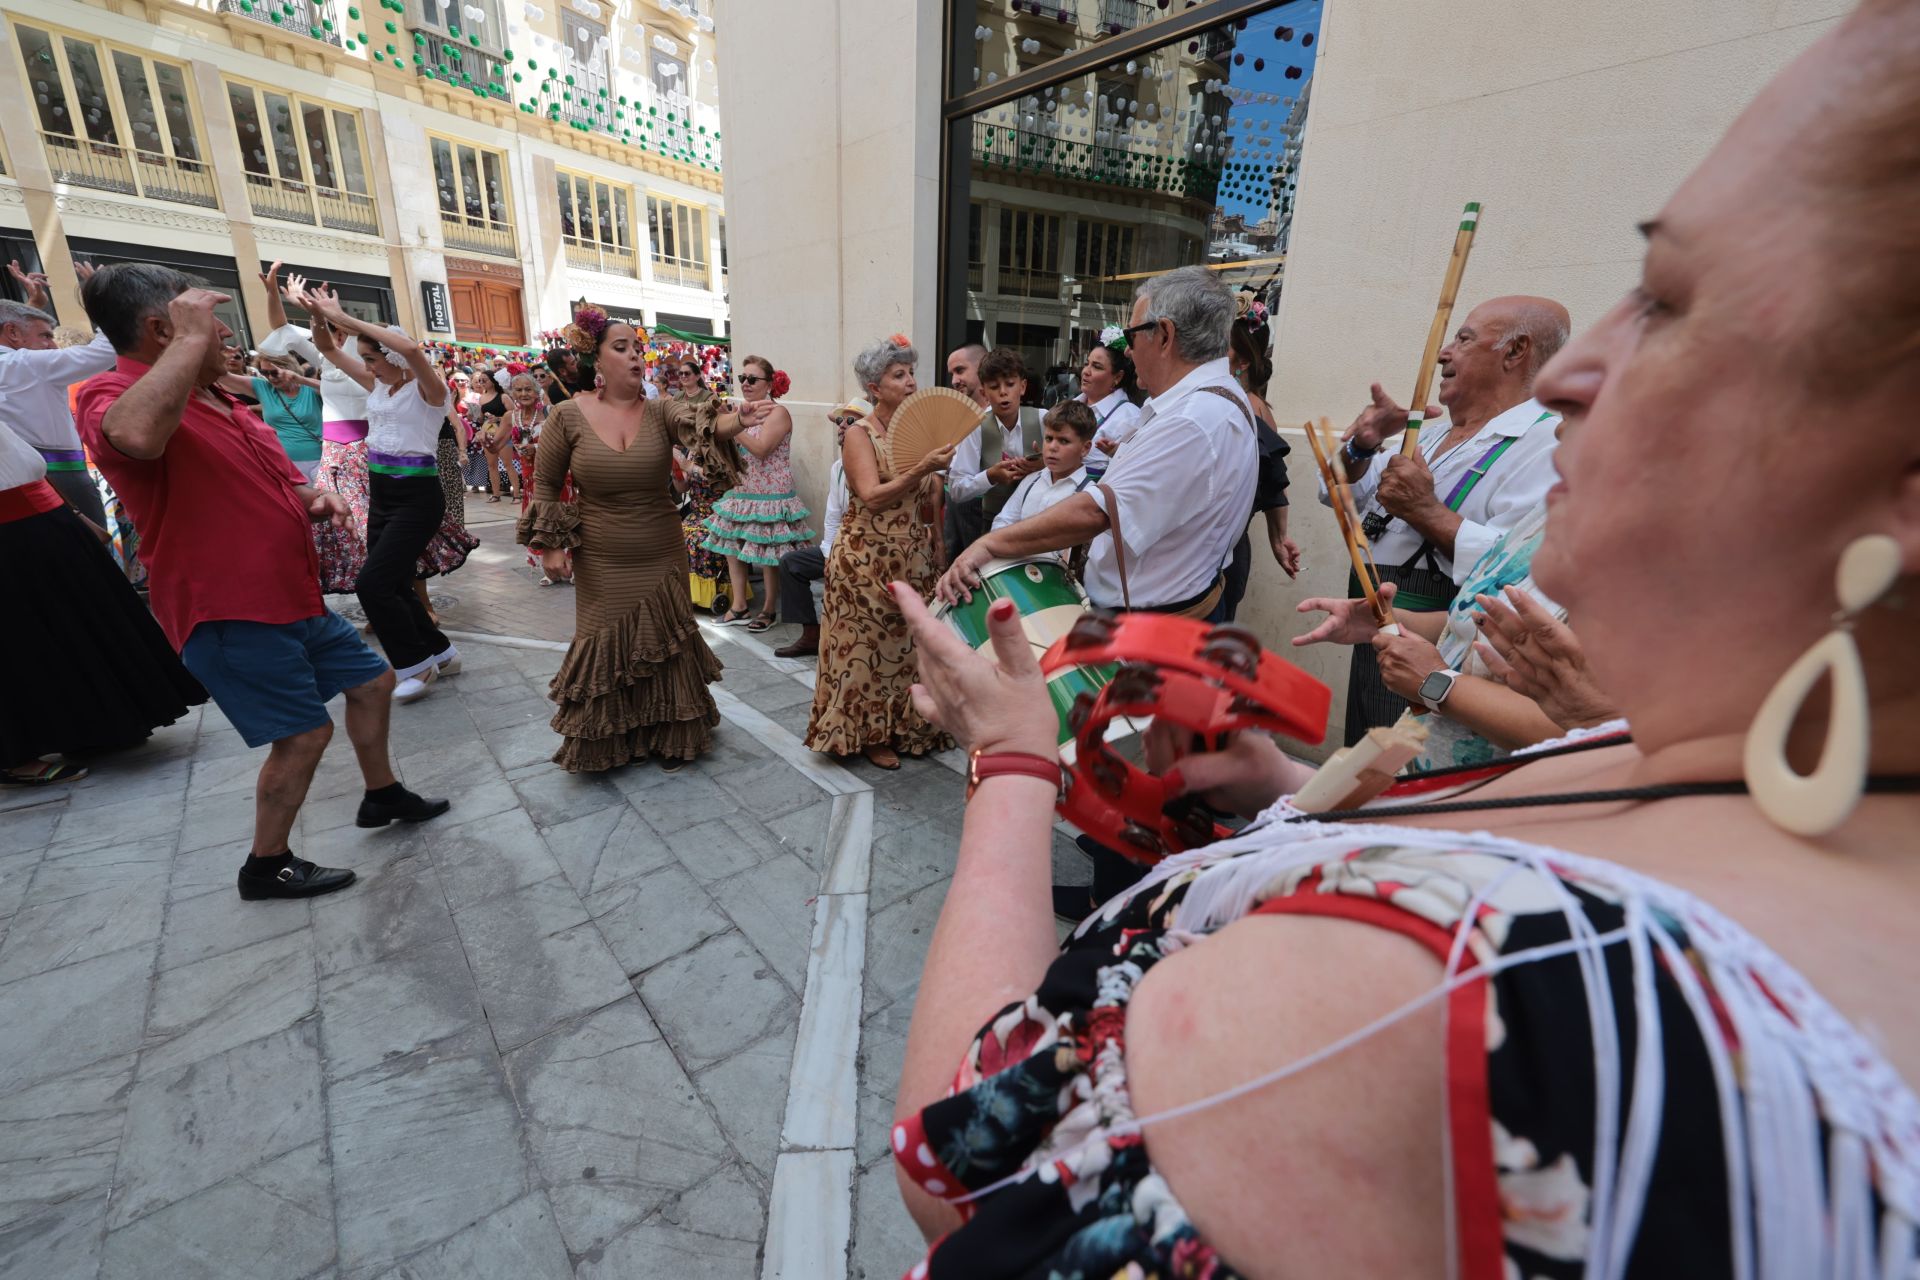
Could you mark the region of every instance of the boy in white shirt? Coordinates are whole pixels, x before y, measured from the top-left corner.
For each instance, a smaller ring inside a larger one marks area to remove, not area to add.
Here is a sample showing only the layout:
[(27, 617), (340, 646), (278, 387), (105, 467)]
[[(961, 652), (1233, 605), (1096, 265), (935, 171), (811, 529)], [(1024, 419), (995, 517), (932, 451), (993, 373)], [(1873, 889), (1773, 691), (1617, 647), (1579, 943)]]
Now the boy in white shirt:
[[(1099, 423), (1093, 411), (1085, 402), (1070, 400), (1057, 403), (1043, 420), (1042, 453), (1043, 469), (1024, 477), (990, 526), (995, 530), (1041, 513), (1092, 484), (1084, 464)], [(1064, 562), (1069, 554), (1062, 550), (1053, 554)]]

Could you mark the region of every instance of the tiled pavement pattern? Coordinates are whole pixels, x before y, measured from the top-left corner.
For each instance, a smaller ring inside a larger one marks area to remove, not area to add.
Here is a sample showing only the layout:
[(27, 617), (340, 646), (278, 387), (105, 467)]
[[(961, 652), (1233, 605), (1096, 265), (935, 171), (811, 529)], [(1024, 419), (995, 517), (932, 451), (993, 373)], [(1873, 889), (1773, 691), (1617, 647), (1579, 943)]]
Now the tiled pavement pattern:
[[(554, 770), (544, 689), (559, 653), (469, 642), (464, 672), (394, 717), (393, 752), (410, 786), (454, 800), (453, 812), (423, 827), (362, 832), (351, 825), (359, 784), (343, 734), (325, 757), (295, 839), (301, 855), (361, 871), (359, 885), (311, 903), (240, 903), (232, 879), (247, 846), (257, 754), (209, 706), (61, 792), (0, 791), (0, 1276), (63, 1277), (749, 1277), (764, 1274), (768, 1208), (834, 800), (770, 743), (778, 731), (723, 724), (715, 753), (674, 777), (647, 765), (594, 779)], [(922, 960), (958, 842), (961, 785), (947, 764), (913, 760), (897, 775), (853, 765), (874, 806), (847, 1275), (896, 1277), (918, 1257), (919, 1238), (898, 1203), (886, 1150), (893, 1089)], [(554, 639), (571, 630), (570, 588), (536, 589), (495, 508), (469, 501), (483, 549), (444, 583), (448, 627)], [(710, 628), (731, 695), (795, 736), (805, 728), (808, 671), (769, 661), (760, 640)]]

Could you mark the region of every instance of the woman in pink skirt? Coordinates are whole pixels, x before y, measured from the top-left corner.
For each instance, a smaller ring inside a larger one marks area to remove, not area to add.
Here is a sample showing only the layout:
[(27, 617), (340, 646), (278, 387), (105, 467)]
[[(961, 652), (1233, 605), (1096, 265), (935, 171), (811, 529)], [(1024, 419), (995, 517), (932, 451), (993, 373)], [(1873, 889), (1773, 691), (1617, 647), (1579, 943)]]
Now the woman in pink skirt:
[(787, 410), (774, 401), (787, 390), (787, 378), (761, 356), (745, 357), (739, 381), (743, 402), (736, 421), (723, 417), (716, 433), (720, 441), (734, 440), (746, 467), (740, 483), (719, 500), (705, 523), (707, 535), (701, 549), (727, 556), (734, 607), (722, 617), (722, 623), (733, 624), (748, 620), (745, 604), (750, 592), (750, 565), (761, 566), (764, 596), (760, 610), (747, 625), (749, 632), (763, 632), (774, 624), (780, 554), (794, 545), (814, 541), (806, 523), (809, 513), (794, 491), (790, 459), (792, 420)]

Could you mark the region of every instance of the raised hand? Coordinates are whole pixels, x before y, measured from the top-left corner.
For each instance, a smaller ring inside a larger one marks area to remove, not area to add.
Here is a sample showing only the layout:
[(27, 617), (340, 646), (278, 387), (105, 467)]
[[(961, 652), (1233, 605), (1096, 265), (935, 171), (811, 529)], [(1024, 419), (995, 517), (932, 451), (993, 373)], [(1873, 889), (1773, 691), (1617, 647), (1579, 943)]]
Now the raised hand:
[(45, 308), (50, 300), (49, 281), (44, 272), (25, 272), (17, 260), (11, 260), (8, 264), (9, 274), (24, 292), (27, 305), (37, 308)]
[(97, 272), (97, 267), (91, 262), (76, 260), (75, 265), (76, 275), (80, 283), (84, 285)]
[(906, 583), (894, 582), (889, 588), (913, 632), (920, 680), (912, 686), (911, 697), (919, 713), (955, 736), (963, 748), (983, 752), (1018, 752), (1056, 759), (1058, 722), (1030, 642), (1012, 601), (998, 601), (988, 610), (987, 623), (993, 657), (991, 661), (948, 627), (934, 619), (917, 591)]
[[(1318, 643), (1360, 644), (1370, 642), (1379, 629), (1377, 620), (1367, 599), (1310, 598), (1300, 602), (1296, 611), (1300, 613), (1324, 612), (1329, 616), (1311, 630), (1292, 639), (1292, 644), (1297, 647)], [(1381, 583), (1378, 595), (1383, 605), (1390, 605), (1397, 588), (1394, 583)]]
[(305, 307), (307, 307), (306, 278), (298, 273), (289, 273), (286, 283), (281, 288), (281, 294), (284, 299)]
[(280, 260), (275, 260), (267, 270), (259, 273), (259, 278), (270, 294), (277, 289), (277, 278), (283, 264)]
[(923, 456), (913, 468), (911, 474), (920, 478), (937, 471), (942, 471), (949, 467), (956, 450), (957, 445), (951, 445), (935, 450)]
[(171, 299), (168, 309), (173, 341), (203, 341), (217, 346), (224, 336), (224, 326), (215, 313), (215, 306), (229, 300), (229, 295), (199, 288), (191, 288)]
[(1508, 587), (1505, 601), (1489, 595), (1475, 596), (1481, 612), (1475, 616), (1483, 637), (1474, 647), (1491, 671), (1513, 689), (1534, 700), (1548, 717), (1563, 728), (1590, 727), (1617, 717), (1620, 711), (1610, 696), (1595, 682), (1576, 634), (1521, 587)]
[[(1381, 384), (1376, 382), (1370, 386), (1370, 401), (1343, 434), (1343, 440), (1352, 441), (1359, 451), (1369, 451), (1379, 448), (1382, 442), (1405, 429), (1408, 412), (1388, 395)], [(1427, 421), (1443, 416), (1444, 411), (1440, 405), (1429, 405), (1426, 412)]]

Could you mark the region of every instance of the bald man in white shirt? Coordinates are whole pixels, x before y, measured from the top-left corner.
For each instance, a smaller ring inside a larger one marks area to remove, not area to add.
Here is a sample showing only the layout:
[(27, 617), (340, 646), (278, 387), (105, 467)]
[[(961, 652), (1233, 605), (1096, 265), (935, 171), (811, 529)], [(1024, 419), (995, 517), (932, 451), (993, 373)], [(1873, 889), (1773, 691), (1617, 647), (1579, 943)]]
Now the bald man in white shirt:
[[(1531, 398), (1534, 376), (1569, 337), (1570, 318), (1563, 305), (1542, 297), (1512, 296), (1491, 299), (1473, 308), (1439, 356), (1439, 398), (1447, 413), (1435, 422), (1431, 410), (1414, 454), (1402, 457), (1398, 443), (1408, 415), (1374, 383), (1371, 402), (1354, 421), (1335, 460), (1350, 481), (1383, 580), (1397, 584), (1396, 606), (1414, 610), (1445, 610), (1467, 571), (1519, 520), (1539, 507), (1556, 477), (1553, 462), (1559, 418)], [(1351, 662), (1344, 737), (1351, 745), (1369, 728), (1393, 723), (1409, 704), (1384, 686), (1373, 649), (1356, 645)], [(1358, 581), (1350, 581), (1349, 595), (1359, 595)]]

